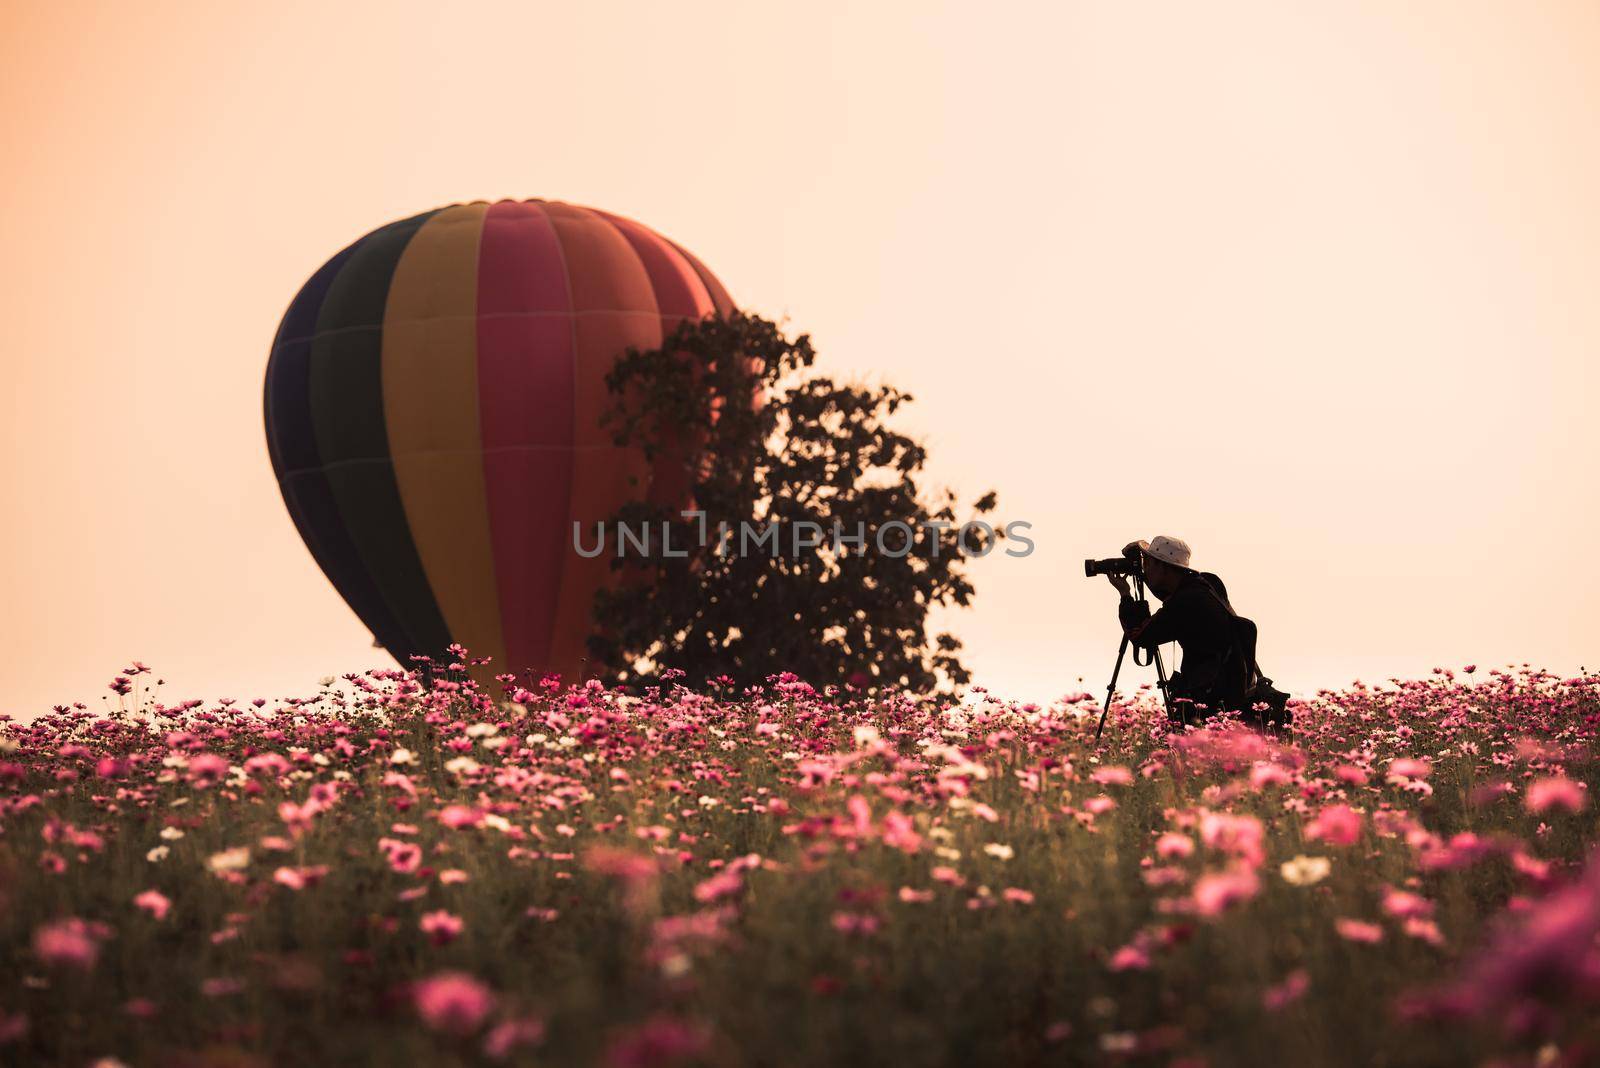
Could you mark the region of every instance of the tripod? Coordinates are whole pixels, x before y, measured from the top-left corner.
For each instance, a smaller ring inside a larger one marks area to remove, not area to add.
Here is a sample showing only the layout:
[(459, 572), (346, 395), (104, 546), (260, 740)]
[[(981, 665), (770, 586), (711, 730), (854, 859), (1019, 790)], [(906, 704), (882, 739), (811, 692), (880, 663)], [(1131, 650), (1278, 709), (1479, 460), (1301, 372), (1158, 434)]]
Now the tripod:
[[(1172, 718), (1172, 700), (1168, 689), (1169, 682), (1159, 647), (1152, 650), (1148, 660), (1140, 662), (1138, 648), (1134, 647), (1133, 659), (1136, 666), (1147, 666), (1153, 662), (1157, 671), (1158, 685), (1168, 716)], [(1124, 631), (1119, 648), (1101, 716), (1098, 723), (1095, 737), (1097, 742), (1101, 736), (1123, 662), (1131, 644), (1128, 634)], [(1136, 602), (1148, 606), (1143, 575), (1136, 572), (1132, 575)]]

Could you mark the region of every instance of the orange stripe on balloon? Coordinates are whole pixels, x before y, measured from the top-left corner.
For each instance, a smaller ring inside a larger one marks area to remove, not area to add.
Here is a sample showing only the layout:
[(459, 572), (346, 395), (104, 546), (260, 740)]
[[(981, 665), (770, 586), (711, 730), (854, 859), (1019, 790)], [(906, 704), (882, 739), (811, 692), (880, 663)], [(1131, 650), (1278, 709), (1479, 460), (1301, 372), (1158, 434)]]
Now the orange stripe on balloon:
[(407, 246), (396, 267), (385, 309), (381, 374), (388, 435), (397, 483), (419, 557), (451, 635), (476, 655), (493, 657), (485, 677), (501, 669), (505, 661), (481, 449), (477, 360), (478, 264), (480, 237), (488, 204), (479, 203), (448, 208), (430, 218)]
[[(574, 370), (573, 475), (566, 530), (576, 521), (585, 532), (585, 544), (592, 544), (596, 525), (609, 519), (625, 501), (642, 497), (648, 486), (648, 468), (640, 450), (612, 445), (612, 429), (600, 425), (601, 414), (612, 402), (603, 379), (626, 348), (657, 349), (662, 339), (658, 305), (648, 272), (624, 235), (597, 213), (568, 204), (546, 201), (542, 206), (555, 229), (562, 250), (573, 311)], [(551, 655), (553, 663), (571, 679), (587, 655), (587, 636), (593, 631), (592, 610), (594, 590), (614, 582), (608, 553), (586, 560), (569, 547), (560, 579)]]

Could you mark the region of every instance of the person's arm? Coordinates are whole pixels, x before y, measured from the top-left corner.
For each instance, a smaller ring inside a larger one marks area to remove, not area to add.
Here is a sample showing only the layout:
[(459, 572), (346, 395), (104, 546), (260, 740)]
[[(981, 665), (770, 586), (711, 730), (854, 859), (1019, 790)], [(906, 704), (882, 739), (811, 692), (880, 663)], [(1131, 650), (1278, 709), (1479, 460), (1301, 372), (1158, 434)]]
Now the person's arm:
[(1127, 579), (1122, 576), (1108, 576), (1108, 580), (1120, 592), (1119, 618), (1125, 633), (1137, 648), (1151, 650), (1176, 638), (1173, 615), (1165, 605), (1152, 615), (1147, 602), (1134, 600)]
[(1134, 601), (1131, 596), (1123, 599), (1119, 609), (1119, 616), (1125, 632), (1136, 647), (1148, 651), (1176, 639), (1176, 626), (1174, 616), (1168, 605), (1164, 605), (1152, 615), (1146, 602)]

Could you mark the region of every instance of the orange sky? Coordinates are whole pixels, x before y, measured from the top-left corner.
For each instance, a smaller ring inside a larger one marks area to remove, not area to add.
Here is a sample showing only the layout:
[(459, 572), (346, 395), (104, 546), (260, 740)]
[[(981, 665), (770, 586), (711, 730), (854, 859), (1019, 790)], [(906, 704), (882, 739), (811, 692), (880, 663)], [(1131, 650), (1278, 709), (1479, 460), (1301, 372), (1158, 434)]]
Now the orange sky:
[(339, 247), (383, 222), (451, 201), (538, 196), (600, 206), (638, 219), (696, 251), (746, 307), (810, 331), (830, 368), (891, 382), (918, 396), (908, 423), (931, 442), (935, 477), (972, 493), (997, 487), (1002, 518), (1032, 521), (1037, 553), (978, 565), (979, 605), (955, 621), (980, 684), (1035, 700), (1105, 682), (1117, 642), (1113, 594), (1080, 567), (1136, 536), (1183, 535), (1261, 627), (1264, 667), (1296, 691), (1474, 662), (1594, 667), (1600, 595), (1593, 474), (1600, 434), (1591, 415), (1600, 338), (1600, 7), (1592, 3), (1288, 3), (963, 5), (122, 3), (9, 2), (0, 9), (0, 306), (8, 380), (0, 563), (1, 711), (27, 717), (60, 700), (97, 699), (110, 675), (136, 657), (159, 669), (173, 698), (306, 693), (319, 677), (385, 662), (303, 549), (274, 486), (260, 423), (261, 376), (277, 319), (303, 279)]

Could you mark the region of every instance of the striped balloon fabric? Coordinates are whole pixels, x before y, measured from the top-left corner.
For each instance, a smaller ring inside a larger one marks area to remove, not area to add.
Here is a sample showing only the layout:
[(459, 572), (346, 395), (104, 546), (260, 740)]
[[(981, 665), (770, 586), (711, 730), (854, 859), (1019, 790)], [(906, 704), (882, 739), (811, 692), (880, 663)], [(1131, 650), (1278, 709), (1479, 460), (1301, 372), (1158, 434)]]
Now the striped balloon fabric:
[(594, 525), (650, 490), (651, 474), (638, 450), (617, 448), (598, 420), (610, 401), (603, 378), (627, 347), (653, 348), (684, 319), (727, 314), (733, 307), (722, 285), (693, 255), (638, 222), (600, 211), (550, 200), (451, 205), (379, 228), (333, 257), (301, 288), (278, 329), (265, 379), (265, 420), (271, 457), (287, 507), (316, 562), (380, 643), (406, 667), (412, 654), (440, 656), (452, 640), (492, 659), (488, 672), (560, 673), (569, 681), (582, 677), (593, 595), (612, 573), (604, 556), (584, 560), (573, 548), (573, 523), (581, 523), (592, 546)]

